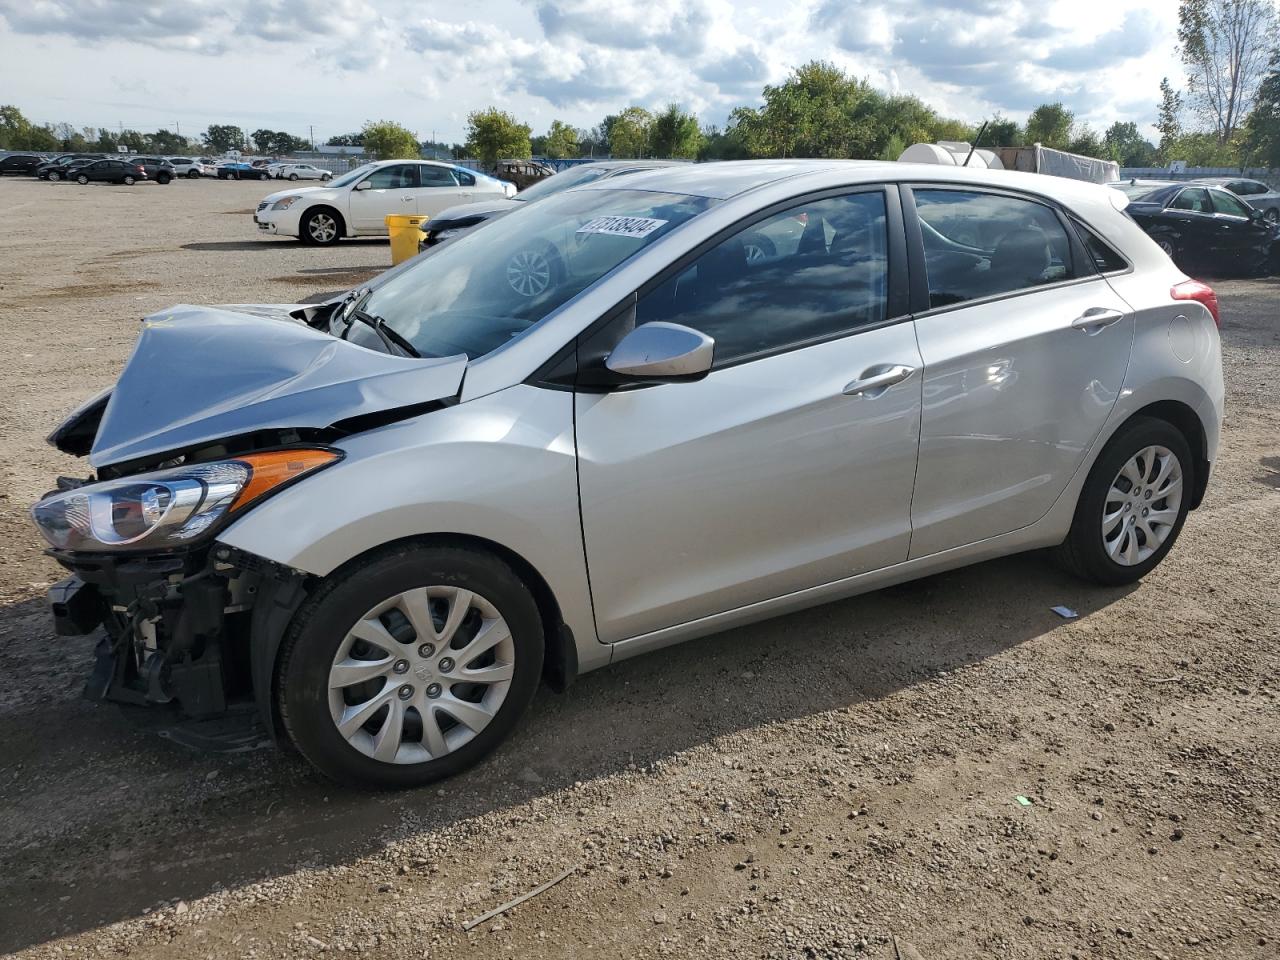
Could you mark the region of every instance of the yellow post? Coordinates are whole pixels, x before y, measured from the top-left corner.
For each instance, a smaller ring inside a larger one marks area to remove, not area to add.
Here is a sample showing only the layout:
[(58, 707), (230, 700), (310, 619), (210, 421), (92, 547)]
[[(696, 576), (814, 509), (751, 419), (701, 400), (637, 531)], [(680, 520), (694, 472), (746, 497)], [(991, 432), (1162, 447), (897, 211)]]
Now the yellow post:
[(418, 254), (421, 237), (421, 225), (428, 220), (428, 216), (414, 215), (385, 215), (385, 221), (390, 238), (391, 260), (393, 266)]

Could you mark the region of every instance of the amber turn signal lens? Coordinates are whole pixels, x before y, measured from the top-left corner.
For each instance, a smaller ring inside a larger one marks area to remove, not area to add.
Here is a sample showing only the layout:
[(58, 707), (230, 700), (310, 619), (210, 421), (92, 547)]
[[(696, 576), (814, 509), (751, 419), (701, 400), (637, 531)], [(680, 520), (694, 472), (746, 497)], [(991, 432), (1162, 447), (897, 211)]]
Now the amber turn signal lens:
[(340, 454), (328, 449), (309, 449), (272, 450), (235, 458), (250, 467), (251, 473), (250, 478), (231, 507), (233, 513), (282, 484), (290, 482), (315, 470), (328, 465), (340, 458)]

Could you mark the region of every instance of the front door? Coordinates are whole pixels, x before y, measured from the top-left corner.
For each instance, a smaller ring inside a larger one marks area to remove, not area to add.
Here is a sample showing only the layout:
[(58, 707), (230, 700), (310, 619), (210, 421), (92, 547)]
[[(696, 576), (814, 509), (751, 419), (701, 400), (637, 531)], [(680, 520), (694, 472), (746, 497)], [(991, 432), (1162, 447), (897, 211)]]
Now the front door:
[(917, 314), (915, 324), (924, 365), (923, 403), (919, 465), (912, 509), (912, 559), (1016, 530), (1043, 517), (1063, 490), (1100, 431), (1118, 397), (1127, 368), (1133, 337), (1133, 312), (1100, 275), (1055, 209), (1028, 198), (975, 190), (952, 188), (914, 190), (929, 296), (928, 311)]
[[(714, 367), (703, 380), (576, 395), (576, 423), (583, 532), (599, 639), (614, 642), (901, 562), (908, 554), (910, 505), (918, 442), (921, 362), (900, 286), (888, 229), (886, 190), (876, 189), (803, 202), (735, 232), (638, 297), (634, 322), (669, 321), (698, 329), (716, 340)], [(748, 258), (748, 245), (799, 214), (807, 225), (799, 243), (783, 253)]]
[(1269, 252), (1274, 225), (1261, 218), (1255, 220), (1250, 207), (1230, 192), (1210, 188), (1209, 193), (1213, 205), (1215, 235), (1210, 249), (1217, 254), (1215, 267), (1237, 271), (1248, 270), (1260, 265)]
[(413, 215), (417, 213), (417, 181), (416, 164), (396, 164), (377, 169), (367, 176), (357, 187), (368, 184), (364, 189), (352, 189), (349, 193), (350, 219), (356, 233), (382, 235), (387, 233), (385, 217), (392, 214)]

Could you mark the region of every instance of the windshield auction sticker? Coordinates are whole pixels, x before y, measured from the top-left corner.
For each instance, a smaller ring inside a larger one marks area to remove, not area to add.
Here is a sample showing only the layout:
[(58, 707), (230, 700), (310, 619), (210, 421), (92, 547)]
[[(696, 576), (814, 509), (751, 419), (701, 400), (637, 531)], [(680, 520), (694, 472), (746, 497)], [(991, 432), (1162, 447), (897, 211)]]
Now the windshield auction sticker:
[(644, 238), (669, 222), (668, 220), (641, 217), (603, 216), (589, 221), (577, 229), (577, 234), (600, 234), (633, 238)]

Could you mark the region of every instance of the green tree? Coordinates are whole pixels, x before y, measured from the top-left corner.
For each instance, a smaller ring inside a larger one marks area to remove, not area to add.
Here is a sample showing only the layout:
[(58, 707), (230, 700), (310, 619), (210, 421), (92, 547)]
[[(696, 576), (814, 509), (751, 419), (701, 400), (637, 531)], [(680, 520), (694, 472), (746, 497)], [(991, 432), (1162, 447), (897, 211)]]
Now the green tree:
[(245, 143), (245, 135), (239, 126), (215, 124), (209, 126), (202, 136), (203, 143), (214, 153), (225, 153), (229, 151), (242, 149)]
[(874, 154), (877, 134), (877, 119), (870, 108), (884, 100), (866, 81), (850, 77), (832, 63), (812, 60), (796, 69), (782, 84), (765, 86), (763, 93), (764, 104), (760, 109), (738, 108), (730, 115), (730, 127), (740, 138), (754, 157), (866, 157)]
[(1280, 51), (1273, 55), (1269, 73), (1260, 85), (1254, 108), (1249, 115), (1245, 124), (1243, 140), (1244, 154), (1250, 163), (1275, 169), (1280, 167)]
[(420, 150), (416, 135), (405, 127), (390, 121), (367, 121), (362, 130), (362, 137), (365, 154), (374, 159), (408, 159), (420, 157)]
[(982, 146), (987, 148), (996, 147), (1018, 147), (1024, 145), (1025, 138), (1022, 126), (1015, 120), (1004, 117), (998, 113), (991, 120), (983, 137)]
[(1067, 148), (1070, 152), (1089, 157), (1102, 157), (1106, 151), (1103, 139), (1088, 124), (1080, 127), (1073, 127), (1070, 141)]
[(1178, 142), (1182, 134), (1181, 114), (1182, 110), (1182, 95), (1174, 89), (1166, 76), (1160, 83), (1161, 102), (1158, 108), (1157, 119), (1155, 126), (1161, 137), (1157, 153), (1159, 163), (1166, 164), (1174, 160)]
[(333, 136), (327, 140), (326, 145), (331, 146), (356, 147), (363, 145), (363, 134), (358, 132)]
[(574, 127), (559, 120), (553, 120), (545, 137), (544, 155), (551, 159), (563, 159), (577, 156), (578, 150), (578, 132)]
[(615, 117), (606, 118), (608, 141), (611, 154), (615, 157), (642, 157), (651, 152), (648, 147), (653, 118), (649, 111), (639, 106), (630, 106)]
[(30, 134), (31, 125), (18, 107), (11, 105), (0, 106), (0, 149), (12, 150), (27, 149), (26, 144)]
[(695, 115), (684, 112), (678, 104), (672, 103), (655, 117), (651, 128), (650, 151), (653, 156), (666, 158), (695, 159), (703, 146), (704, 138)]
[(1039, 143), (1046, 147), (1062, 150), (1066, 150), (1070, 143), (1072, 127), (1074, 123), (1074, 114), (1063, 106), (1060, 102), (1039, 105), (1029, 116), (1025, 129), (1025, 139), (1028, 144)]
[(471, 112), (468, 117), (467, 149), (486, 166), (492, 167), (500, 158), (527, 158), (532, 155), (530, 138), (531, 126), (519, 122), (509, 113), (491, 107), (485, 110)]
[(1211, 123), (1220, 143), (1225, 144), (1232, 139), (1252, 106), (1260, 83), (1266, 75), (1270, 52), (1276, 43), (1277, 16), (1274, 0), (1181, 0), (1178, 11), (1179, 21), (1178, 34), (1179, 52), (1187, 71), (1187, 89), (1190, 105), (1205, 121)]
[(1103, 134), (1103, 146), (1105, 156), (1123, 166), (1132, 167), (1141, 167), (1152, 166), (1156, 162), (1155, 147), (1141, 135), (1136, 123), (1117, 121)]
[(149, 152), (164, 154), (182, 154), (190, 150), (191, 144), (187, 139), (174, 132), (161, 128), (154, 133), (147, 135), (144, 149)]
[(698, 154), (698, 161), (730, 160), (745, 159), (751, 155), (735, 129), (721, 130), (717, 125), (708, 125), (703, 128), (703, 145)]
[(262, 154), (270, 153), (271, 144), (277, 132), (266, 129), (259, 129), (251, 133), (250, 137), (257, 151)]

